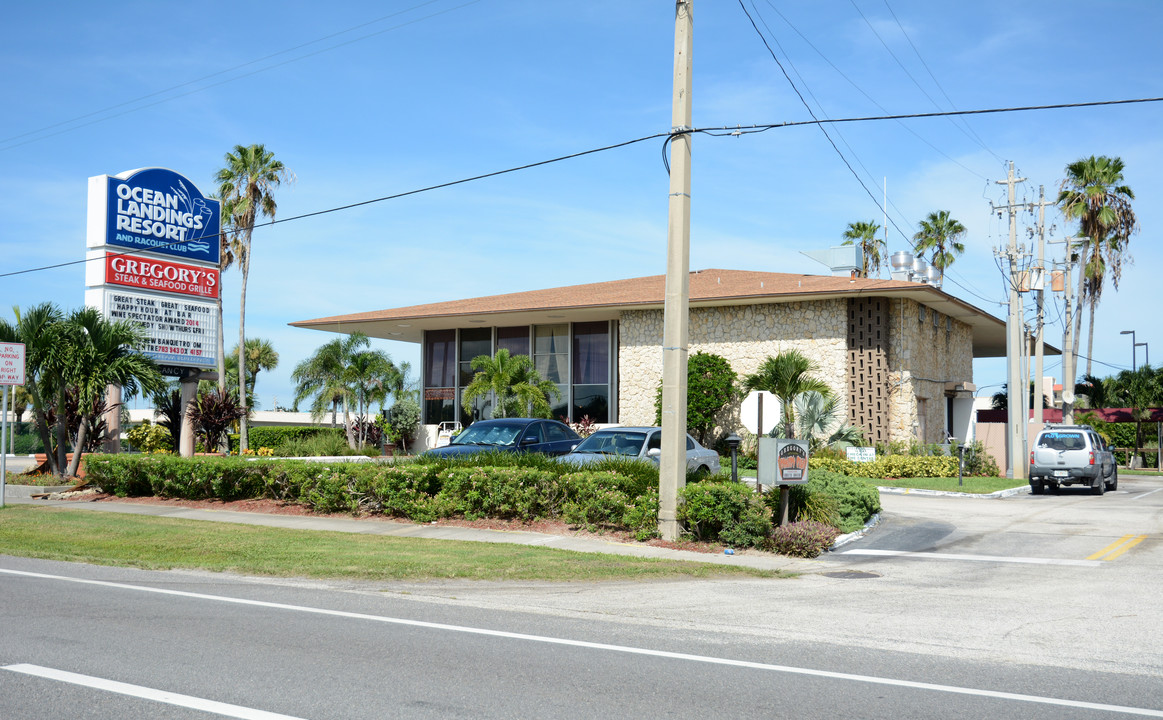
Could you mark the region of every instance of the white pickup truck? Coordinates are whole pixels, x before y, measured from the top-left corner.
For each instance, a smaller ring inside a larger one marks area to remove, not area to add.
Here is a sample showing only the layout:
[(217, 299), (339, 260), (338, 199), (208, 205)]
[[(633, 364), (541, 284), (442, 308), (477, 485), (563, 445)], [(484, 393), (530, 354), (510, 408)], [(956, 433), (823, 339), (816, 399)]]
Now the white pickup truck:
[(1087, 425), (1048, 425), (1040, 432), (1030, 453), (1029, 480), (1032, 494), (1040, 494), (1044, 491), (1056, 492), (1059, 486), (1078, 484), (1090, 486), (1092, 494), (1101, 495), (1107, 490), (1117, 490), (1117, 466), (1108, 446), (1093, 428)]

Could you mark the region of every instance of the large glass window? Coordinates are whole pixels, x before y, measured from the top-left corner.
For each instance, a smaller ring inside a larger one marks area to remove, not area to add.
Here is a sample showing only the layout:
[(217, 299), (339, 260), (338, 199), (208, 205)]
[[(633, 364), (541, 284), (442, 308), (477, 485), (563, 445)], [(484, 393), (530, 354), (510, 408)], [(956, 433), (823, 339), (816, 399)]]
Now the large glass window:
[(516, 327), (497, 327), (497, 349), (509, 349), (510, 356), (525, 355), (530, 355), (530, 326), (518, 326)]
[(609, 382), (609, 322), (577, 323), (573, 324), (573, 384), (605, 384)]
[(492, 328), (472, 328), (460, 330), (460, 383), (462, 387), (468, 385), (475, 374), (471, 367), (471, 363), (474, 358), (482, 355), (492, 357), (493, 353), (492, 346)]
[(425, 387), (453, 387), (455, 383), (455, 330), (438, 330), (425, 332)]
[(573, 417), (575, 421), (587, 416), (597, 423), (609, 423), (609, 385), (573, 385)]

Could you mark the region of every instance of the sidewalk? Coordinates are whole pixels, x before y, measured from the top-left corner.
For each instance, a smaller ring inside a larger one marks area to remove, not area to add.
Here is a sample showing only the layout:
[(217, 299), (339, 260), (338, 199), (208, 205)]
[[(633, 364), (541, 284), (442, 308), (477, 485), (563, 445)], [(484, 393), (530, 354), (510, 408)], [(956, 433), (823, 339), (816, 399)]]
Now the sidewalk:
[(107, 512), (293, 529), (443, 540), (521, 544), (564, 550), (748, 567), (765, 570), (780, 570), (790, 572), (817, 572), (825, 565), (821, 561), (800, 559), (749, 550), (737, 550), (731, 555), (678, 550), (642, 544), (521, 531), (511, 531), (442, 526), (438, 523), (423, 525), (387, 520), (313, 516), (297, 516), (218, 510), (196, 509), (158, 505), (21, 498), (8, 498), (8, 504), (34, 505), (86, 511)]

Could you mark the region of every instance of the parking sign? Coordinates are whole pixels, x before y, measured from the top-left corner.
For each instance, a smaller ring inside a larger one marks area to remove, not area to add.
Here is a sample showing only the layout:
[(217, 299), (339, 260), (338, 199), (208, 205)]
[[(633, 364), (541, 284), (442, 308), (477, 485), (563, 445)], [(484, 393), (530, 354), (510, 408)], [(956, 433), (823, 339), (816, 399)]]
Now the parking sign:
[(0, 385), (25, 385), (25, 345), (21, 343), (0, 343)]

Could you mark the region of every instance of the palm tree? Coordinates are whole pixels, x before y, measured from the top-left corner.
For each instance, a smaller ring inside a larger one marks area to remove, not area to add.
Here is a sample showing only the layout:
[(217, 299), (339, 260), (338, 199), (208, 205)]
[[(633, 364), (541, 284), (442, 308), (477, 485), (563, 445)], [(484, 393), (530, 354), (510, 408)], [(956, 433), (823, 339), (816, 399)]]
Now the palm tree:
[(479, 397), (486, 397), (492, 394), (495, 400), (494, 417), (501, 418), (525, 412), (534, 417), (551, 417), (551, 412), (548, 397), (560, 398), (560, 390), (552, 382), (542, 379), (535, 369), (532, 359), (525, 355), (512, 356), (507, 348), (497, 349), (495, 356), (481, 355), (472, 359), (471, 367), (475, 372), (471, 382), (463, 391), (462, 404), (466, 413), (472, 413), (474, 401)]
[(1090, 375), (1093, 350), (1094, 309), (1100, 299), (1107, 272), (1117, 290), (1130, 236), (1139, 228), (1130, 202), (1135, 196), (1130, 187), (1123, 184), (1124, 163), (1119, 157), (1091, 156), (1072, 163), (1066, 167), (1067, 178), (1062, 181), (1057, 201), (1066, 219), (1079, 221), (1079, 234), (1085, 240), (1074, 247), (1079, 256), (1079, 294), (1075, 320), (1074, 348), (1069, 350), (1077, 354), (1081, 325), (1081, 313), (1084, 303), (1089, 304), (1090, 310), (1086, 374)]
[[(165, 382), (155, 363), (138, 350), (146, 342), (145, 333), (137, 323), (130, 321), (111, 321), (105, 318), (97, 308), (85, 307), (71, 313), (67, 321), (74, 339), (66, 381), (76, 392), (80, 423), (74, 448), (74, 455), (64, 477), (76, 476), (88, 432), (95, 426), (97, 418), (92, 416), (92, 410), (104, 396), (107, 387), (112, 384), (119, 385), (130, 397), (141, 391), (153, 393), (163, 389)], [(58, 422), (65, 422), (63, 409), (58, 414)]]
[[(248, 406), (257, 405), (255, 391), (258, 373), (263, 370), (268, 371), (274, 370), (277, 366), (279, 361), (279, 355), (269, 340), (258, 338), (248, 338), (244, 343), (246, 363), (246, 389)], [(237, 369), (238, 346), (236, 345), (231, 349), (230, 356), (225, 365), (228, 375), (234, 376), (233, 370)], [(227, 384), (231, 388), (236, 387), (237, 381)]]
[(918, 231), (914, 236), (914, 250), (923, 257), (925, 251), (932, 250), (930, 261), (932, 265), (938, 269), (942, 283), (946, 268), (952, 265), (956, 258), (964, 252), (965, 246), (959, 240), (968, 231), (961, 223), (950, 216), (949, 211), (943, 210), (929, 214), (925, 220), (920, 221)]
[(794, 403), (798, 417), (799, 436), (809, 440), (810, 448), (814, 451), (821, 447), (833, 447), (838, 449), (863, 443), (863, 432), (861, 428), (847, 424), (837, 395), (826, 396), (816, 392), (807, 392), (799, 396)]
[(862, 251), (863, 259), (862, 277), (868, 277), (872, 274), (878, 274), (882, 261), (881, 251), (885, 246), (884, 240), (876, 236), (881, 226), (872, 221), (867, 222), (859, 221), (849, 224), (843, 235), (845, 239), (842, 245), (858, 245)]
[(785, 437), (795, 439), (795, 418), (794, 403), (796, 398), (808, 392), (816, 392), (828, 398), (832, 395), (831, 388), (824, 382), (809, 374), (818, 370), (817, 364), (795, 349), (779, 353), (776, 357), (768, 357), (760, 366), (757, 372), (744, 378), (744, 387), (749, 391), (761, 390), (772, 393), (779, 400), (782, 416), (781, 426)]
[(380, 350), (363, 350), (352, 355), (342, 375), (343, 380), (356, 400), (359, 433), (357, 439), (358, 448), (362, 449), (365, 443), (368, 424), (367, 413), (372, 403), (378, 399), (382, 402), (399, 373), (387, 353)]
[[(242, 277), (240, 298), (239, 353), (239, 385), (245, 387), (246, 372), (245, 343), (245, 315), (247, 284), (251, 257), (251, 236), (256, 219), (260, 216), (274, 218), (277, 208), (272, 192), (284, 181), (293, 181), (293, 174), (260, 143), (245, 147), (237, 144), (225, 157), (226, 166), (217, 172), (216, 180), (219, 184), (218, 195), (222, 203), (222, 216), (229, 219), (232, 228), (228, 235), (233, 257), (238, 263)], [(246, 393), (240, 393), (240, 407), (243, 413), (240, 421), (240, 452), (247, 450)]]
[(55, 406), (58, 386), (64, 391), (60, 370), (62, 344), (57, 342), (64, 316), (60, 309), (52, 303), (45, 302), (22, 311), (19, 307), (14, 307), (15, 323), (0, 318), (0, 342), (19, 342), (25, 345), (26, 387), (31, 397), (36, 429), (46, 453), (49, 473), (60, 474), (57, 459), (52, 452), (46, 411)]
[(300, 362), (292, 373), (292, 379), (296, 384), (295, 405), (308, 398), (313, 398), (311, 409), (312, 416), (317, 422), (330, 407), (332, 413), (332, 427), (336, 425), (337, 408), (342, 404), (348, 443), (353, 448), (357, 445), (349, 421), (349, 403), (354, 398), (344, 374), (351, 363), (352, 356), (369, 345), (369, 338), (361, 333), (353, 333), (343, 339), (337, 338), (319, 347), (312, 356)]

